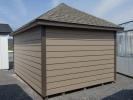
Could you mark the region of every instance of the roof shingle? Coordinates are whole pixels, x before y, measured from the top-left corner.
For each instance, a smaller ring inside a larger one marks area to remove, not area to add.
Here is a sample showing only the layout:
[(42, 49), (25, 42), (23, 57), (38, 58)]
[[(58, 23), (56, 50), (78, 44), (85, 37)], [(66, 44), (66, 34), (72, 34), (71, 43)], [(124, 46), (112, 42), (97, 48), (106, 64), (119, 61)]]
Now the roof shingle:
[(0, 22), (0, 34), (3, 34), (6, 33), (4, 34), (11, 33), (12, 31), (11, 27), (7, 24), (1, 24)]
[(44, 14), (37, 18), (38, 19), (53, 21), (61, 22), (72, 23), (79, 24), (92, 25), (96, 26), (111, 27), (121, 27), (112, 23), (99, 18), (93, 16), (84, 12), (78, 10), (67, 5), (63, 3), (59, 5), (53, 9)]
[[(117, 25), (102, 19), (96, 17), (86, 13), (78, 10), (67, 5), (63, 3), (59, 5), (51, 10), (50, 10), (37, 18), (26, 24), (18, 29), (12, 33), (10, 34), (13, 35), (14, 35), (20, 32), (37, 25), (50, 25), (49, 22), (52, 23), (53, 23), (52, 25), (55, 25), (54, 22), (55, 23), (64, 23), (61, 25), (66, 24), (67, 24), (66, 26), (68, 27), (68, 23), (70, 27), (74, 27), (74, 25), (76, 25), (80, 27), (91, 28), (89, 27), (94, 28), (98, 29), (96, 28), (98, 28), (117, 31), (119, 30), (123, 30), (123, 28)], [(58, 27), (59, 24), (58, 25), (56, 24)], [(88, 27), (85, 27), (86, 26)]]

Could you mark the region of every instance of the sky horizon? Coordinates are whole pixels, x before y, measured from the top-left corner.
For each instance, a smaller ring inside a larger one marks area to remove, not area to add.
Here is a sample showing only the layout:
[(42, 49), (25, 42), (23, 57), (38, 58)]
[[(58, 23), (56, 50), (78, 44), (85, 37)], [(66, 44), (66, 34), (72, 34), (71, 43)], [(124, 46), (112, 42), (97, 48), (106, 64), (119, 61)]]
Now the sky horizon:
[(83, 0), (45, 0), (8, 0), (0, 0), (0, 23), (6, 23), (8, 24), (15, 30), (25, 24), (34, 19), (42, 14), (55, 7), (59, 4), (62, 3), (64, 3), (70, 6), (85, 12), (97, 17), (107, 20), (116, 24), (119, 24), (128, 21), (133, 20), (133, 0), (84, 0), (84, 3)]

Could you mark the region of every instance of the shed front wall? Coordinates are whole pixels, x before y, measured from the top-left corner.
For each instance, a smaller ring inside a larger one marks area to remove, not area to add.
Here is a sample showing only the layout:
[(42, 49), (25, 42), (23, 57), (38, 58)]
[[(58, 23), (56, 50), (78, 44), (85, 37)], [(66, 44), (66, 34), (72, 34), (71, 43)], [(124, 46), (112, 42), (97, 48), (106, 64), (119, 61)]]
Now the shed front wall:
[(17, 75), (18, 75), (34, 89), (39, 93), (42, 94), (42, 79), (41, 75), (42, 77), (41, 67), (42, 69), (41, 64), (41, 29), (40, 27), (36, 27), (34, 28), (33, 28), (24, 32), (14, 36), (14, 61), (15, 71)]
[(8, 35), (0, 35), (0, 70), (3, 69), (9, 69), (9, 65), (8, 52)]
[(114, 44), (115, 44), (114, 39), (114, 32), (110, 31), (87, 30), (75, 29), (68, 28), (54, 27), (46, 27), (46, 95), (52, 95), (54, 94), (72, 90), (81, 88), (98, 84), (108, 82), (114, 81), (114, 64), (115, 66), (114, 57), (114, 49), (115, 51)]

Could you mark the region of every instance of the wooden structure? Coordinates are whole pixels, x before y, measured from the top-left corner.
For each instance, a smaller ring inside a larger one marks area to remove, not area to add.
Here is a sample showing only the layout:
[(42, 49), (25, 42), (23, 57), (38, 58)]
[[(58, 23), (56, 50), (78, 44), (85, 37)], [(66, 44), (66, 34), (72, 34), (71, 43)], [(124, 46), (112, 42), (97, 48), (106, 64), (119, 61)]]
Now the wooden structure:
[(22, 78), (26, 82), (41, 95), (44, 97), (51, 95), (68, 91), (72, 90), (86, 87), (94, 85), (108, 82), (115, 81), (116, 74), (115, 69), (116, 69), (115, 60), (115, 39), (116, 31), (123, 29), (116, 25), (106, 21), (87, 14), (83, 12), (79, 11), (64, 4), (62, 4), (51, 10), (39, 17), (33, 21), (27, 24), (13, 33), (14, 37), (14, 62), (15, 70), (16, 74)]

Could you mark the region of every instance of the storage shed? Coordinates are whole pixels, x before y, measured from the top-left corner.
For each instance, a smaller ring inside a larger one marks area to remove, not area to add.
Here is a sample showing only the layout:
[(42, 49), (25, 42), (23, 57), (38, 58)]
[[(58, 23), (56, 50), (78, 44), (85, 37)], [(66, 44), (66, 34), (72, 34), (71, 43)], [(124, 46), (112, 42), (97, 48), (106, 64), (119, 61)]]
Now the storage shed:
[(115, 52), (116, 31), (121, 30), (122, 28), (114, 24), (85, 13), (73, 8), (68, 6), (64, 4), (60, 4), (60, 5), (53, 9), (42, 15), (36, 19), (17, 30), (12, 34), (14, 37), (14, 59), (15, 73), (19, 76), (35, 90), (42, 96), (44, 97), (55, 94), (73, 90), (95, 85), (103, 83), (115, 81), (116, 77)]
[(0, 23), (0, 69), (9, 69), (9, 65), (8, 54), (8, 37), (9, 33), (13, 32), (12, 31), (12, 30), (8, 24), (4, 24)]

